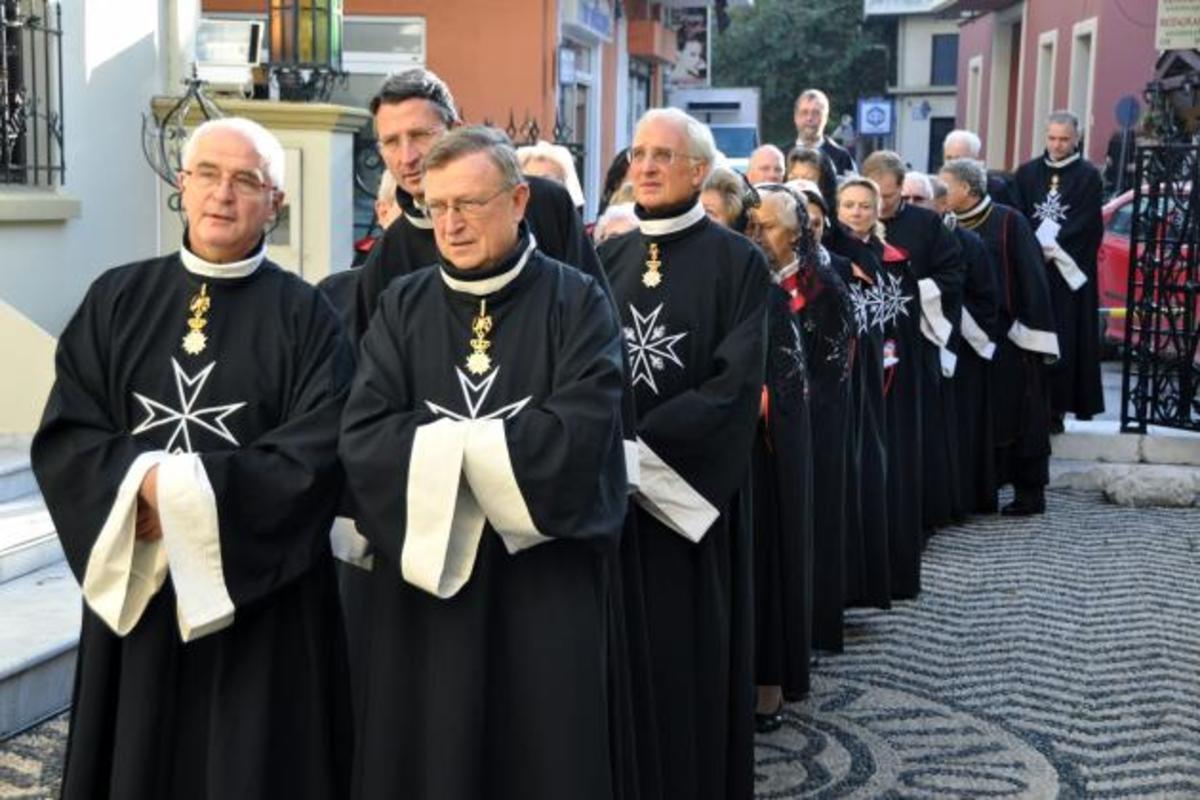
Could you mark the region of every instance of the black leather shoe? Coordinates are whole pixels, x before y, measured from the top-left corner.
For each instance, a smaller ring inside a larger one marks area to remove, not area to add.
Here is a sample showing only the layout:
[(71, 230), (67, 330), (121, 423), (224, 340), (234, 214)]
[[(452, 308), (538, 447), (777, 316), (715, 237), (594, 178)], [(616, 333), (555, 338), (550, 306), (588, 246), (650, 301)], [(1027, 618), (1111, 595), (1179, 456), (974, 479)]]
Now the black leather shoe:
[(1000, 511), (1001, 515), (1013, 517), (1020, 516), (1028, 516), (1042, 514), (1045, 512), (1045, 504), (1044, 499), (1022, 498), (1018, 498), (1003, 507)]
[(779, 730), (782, 726), (782, 705), (780, 710), (774, 713), (766, 714), (755, 713), (755, 725), (757, 733), (762, 734), (770, 733)]

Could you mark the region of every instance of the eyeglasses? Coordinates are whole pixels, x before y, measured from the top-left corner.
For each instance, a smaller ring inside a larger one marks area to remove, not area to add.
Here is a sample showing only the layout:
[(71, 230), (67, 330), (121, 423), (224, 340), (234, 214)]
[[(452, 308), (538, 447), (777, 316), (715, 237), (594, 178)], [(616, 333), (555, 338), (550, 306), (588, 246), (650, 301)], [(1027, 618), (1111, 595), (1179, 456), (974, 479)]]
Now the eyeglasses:
[(271, 184), (264, 181), (255, 173), (248, 171), (238, 171), (230, 173), (226, 173), (214, 166), (208, 165), (202, 165), (193, 170), (181, 170), (193, 180), (197, 187), (203, 190), (211, 190), (220, 186), (228, 179), (235, 193), (244, 197), (253, 197), (268, 189), (273, 188)]
[(407, 133), (398, 133), (379, 140), (376, 145), (380, 151), (389, 153), (397, 151), (407, 142), (410, 147), (421, 148), (428, 144), (443, 132), (445, 128), (437, 127), (416, 129)]
[(498, 197), (512, 188), (507, 186), (501, 188), (486, 198), (476, 199), (461, 199), (450, 201), (434, 200), (426, 204), (426, 209), (430, 218), (435, 222), (444, 219), (449, 212), (453, 211), (459, 214), (465, 219), (475, 220), (482, 216), (485, 208)]
[(654, 147), (650, 148), (638, 146), (630, 149), (627, 153), (628, 162), (635, 165), (643, 164), (648, 160), (653, 164), (661, 167), (670, 166), (679, 158), (686, 158), (690, 160), (701, 160), (697, 157), (682, 153), (666, 148)]

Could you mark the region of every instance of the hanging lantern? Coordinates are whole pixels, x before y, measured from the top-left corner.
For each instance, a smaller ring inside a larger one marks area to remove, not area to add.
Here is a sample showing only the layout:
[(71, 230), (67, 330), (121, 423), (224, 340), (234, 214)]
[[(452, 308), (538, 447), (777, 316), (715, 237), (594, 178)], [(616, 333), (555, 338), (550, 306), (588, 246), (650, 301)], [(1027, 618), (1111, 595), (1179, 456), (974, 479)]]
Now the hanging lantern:
[(326, 100), (336, 80), (342, 77), (342, 0), (266, 0), (268, 13), (269, 45), (269, 71), (279, 86), (280, 100)]

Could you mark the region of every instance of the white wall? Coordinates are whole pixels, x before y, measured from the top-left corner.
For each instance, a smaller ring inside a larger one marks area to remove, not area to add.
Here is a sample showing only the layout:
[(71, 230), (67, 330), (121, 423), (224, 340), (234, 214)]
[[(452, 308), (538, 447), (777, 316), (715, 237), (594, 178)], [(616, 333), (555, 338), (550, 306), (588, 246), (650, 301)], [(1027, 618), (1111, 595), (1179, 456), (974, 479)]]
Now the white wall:
[(141, 148), (141, 115), (149, 110), (150, 97), (164, 92), (168, 44), (167, 5), (157, 0), (89, 0), (85, 3), (62, 3), (64, 36), (62, 47), (66, 176), (61, 191), (81, 202), (79, 217), (64, 221), (35, 223), (0, 220), (0, 298), (54, 337), (58, 335), (93, 279), (107, 267), (156, 254), (159, 207), (155, 176), (143, 158)]
[[(897, 28), (898, 83), (895, 88), (896, 100), (896, 122), (895, 149), (915, 170), (928, 170), (930, 127), (929, 119), (933, 117), (955, 117), (957, 98), (954, 86), (938, 87), (939, 91), (932, 91), (930, 84), (932, 61), (932, 37), (936, 34), (954, 34), (959, 31), (954, 21), (913, 15), (902, 18)], [(918, 113), (926, 102), (929, 106), (928, 113)]]

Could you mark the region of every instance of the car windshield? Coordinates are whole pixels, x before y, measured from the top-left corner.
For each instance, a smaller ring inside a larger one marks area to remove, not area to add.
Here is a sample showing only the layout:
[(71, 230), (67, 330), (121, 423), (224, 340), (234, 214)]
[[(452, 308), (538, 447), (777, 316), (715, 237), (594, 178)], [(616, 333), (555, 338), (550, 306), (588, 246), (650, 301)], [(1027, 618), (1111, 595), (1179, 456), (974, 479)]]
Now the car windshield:
[(731, 158), (748, 157), (757, 145), (757, 136), (755, 128), (751, 126), (712, 126), (711, 128), (717, 148), (726, 156)]

